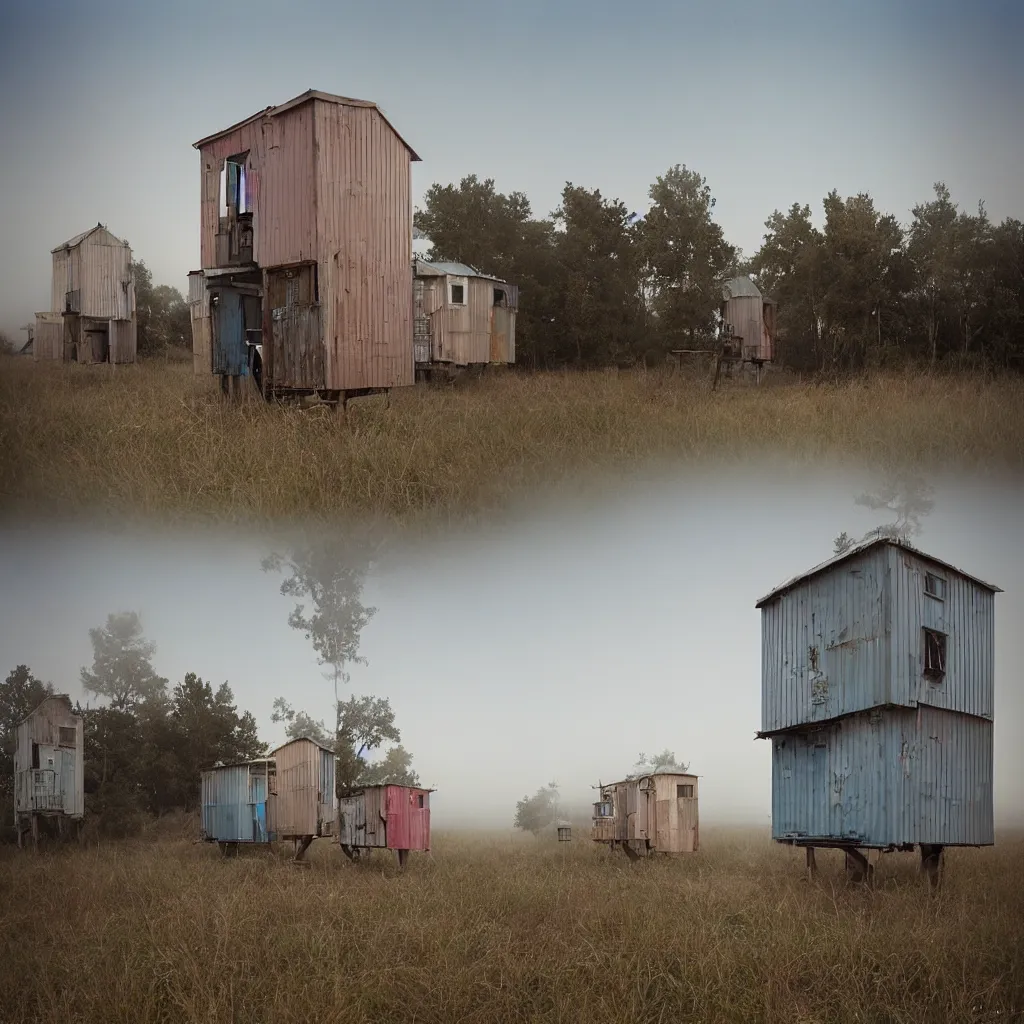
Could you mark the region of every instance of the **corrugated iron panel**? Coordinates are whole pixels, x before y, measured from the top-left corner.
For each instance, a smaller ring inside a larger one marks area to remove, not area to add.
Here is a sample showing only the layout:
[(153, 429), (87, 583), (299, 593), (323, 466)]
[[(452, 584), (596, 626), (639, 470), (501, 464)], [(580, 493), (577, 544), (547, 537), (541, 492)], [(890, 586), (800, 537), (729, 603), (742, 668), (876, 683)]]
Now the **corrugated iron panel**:
[(36, 313), (35, 328), (33, 336), (33, 358), (38, 361), (46, 361), (50, 360), (59, 361), (63, 360), (64, 346), (64, 326), (63, 317), (58, 313)]
[(819, 731), (773, 737), (772, 838), (828, 839), (884, 848), (903, 844), (986, 845), (993, 843), (993, 724), (982, 719), (922, 706), (917, 709), (890, 709), (867, 713), (822, 726)]
[(319, 752), (320, 748), (310, 740), (301, 739), (285, 744), (272, 753), (277, 766), (277, 790), (275, 830), (278, 835), (284, 838), (299, 836), (316, 836), (318, 832), (318, 811), (321, 800)]
[(430, 830), (429, 792), (418, 788), (391, 785), (386, 787), (384, 797), (386, 809), (387, 833), (387, 848), (395, 850), (405, 850), (424, 851), (429, 850)]
[[(919, 702), (991, 718), (994, 706), (994, 596), (990, 590), (955, 572), (938, 570), (926, 560), (893, 545), (878, 545), (803, 581), (762, 608), (762, 731), (772, 731), (834, 718), (886, 704), (914, 707)], [(947, 634), (947, 659), (945, 677), (933, 683), (924, 676), (924, 628), (935, 629)], [(935, 572), (945, 580), (945, 599), (939, 602), (925, 593), (925, 574)]]
[(136, 362), (137, 337), (136, 320), (120, 320), (114, 319), (109, 322), (109, 357), (111, 363), (120, 364), (129, 364)]
[[(995, 597), (991, 591), (959, 574), (941, 570), (910, 552), (891, 546), (880, 549), (886, 553), (892, 582), (892, 672), (894, 702), (910, 705), (921, 703), (992, 719), (994, 713), (994, 647)], [(947, 634), (947, 658), (944, 678), (936, 683), (924, 676), (924, 631), (926, 627)], [(940, 601), (925, 593), (925, 575), (931, 572), (945, 581), (945, 597)]]
[(212, 297), (216, 300), (212, 306), (212, 360), (213, 372), (219, 375), (246, 376), (248, 372), (248, 351), (245, 341), (243, 300), (241, 294), (230, 289), (212, 289)]
[(135, 294), (131, 263), (132, 254), (129, 247), (105, 231), (91, 234), (80, 244), (80, 281), (81, 301), (80, 312), (85, 316), (107, 319), (131, 320), (135, 312)]
[(218, 767), (201, 773), (202, 830), (207, 837), (218, 842), (247, 843), (271, 841), (272, 836), (267, 827), (265, 789), (262, 800), (256, 801), (250, 779), (250, 765), (243, 764)]
[(886, 549), (881, 547), (867, 550), (830, 573), (812, 577), (762, 609), (762, 731), (770, 731), (828, 719), (888, 702), (891, 698), (889, 642), (887, 631), (889, 591)]
[(317, 240), (320, 252), (320, 286), (326, 344), (326, 387), (333, 390), (412, 385), (414, 378), (412, 339), (412, 216), (410, 152), (376, 110), (315, 101), (308, 109), (315, 110), (318, 161), (316, 194)]
[(744, 358), (763, 358), (764, 329), (762, 300), (759, 293), (753, 296), (743, 295), (730, 298), (724, 304), (723, 315), (726, 322), (732, 325), (735, 338), (741, 341), (741, 350)]

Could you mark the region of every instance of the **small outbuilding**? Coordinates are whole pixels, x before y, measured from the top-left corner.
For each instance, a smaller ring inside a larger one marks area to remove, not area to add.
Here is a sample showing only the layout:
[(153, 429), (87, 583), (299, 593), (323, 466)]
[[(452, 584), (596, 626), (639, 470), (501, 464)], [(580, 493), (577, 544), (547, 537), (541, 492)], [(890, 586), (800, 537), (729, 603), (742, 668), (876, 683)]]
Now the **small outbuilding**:
[(291, 740), (274, 750), (271, 755), (276, 765), (276, 784), (271, 797), (270, 814), (271, 829), (279, 840), (292, 840), (296, 845), (296, 860), (301, 860), (306, 850), (315, 838), (332, 836), (336, 830), (335, 783), (336, 756), (334, 751), (309, 738), (304, 737)]
[(342, 851), (349, 859), (357, 859), (363, 852), (378, 849), (394, 850), (400, 866), (405, 867), (409, 851), (430, 851), (430, 797), (431, 789), (398, 785), (379, 785), (360, 788), (351, 794), (340, 798), (338, 806), (338, 836)]
[(84, 730), (82, 717), (75, 713), (69, 696), (62, 694), (47, 697), (17, 725), (14, 765), (14, 821), (20, 846), (29, 832), (34, 842), (38, 842), (40, 819), (54, 820), (61, 833), (73, 823), (77, 829), (84, 816)]
[(135, 288), (131, 247), (99, 224), (52, 249), (51, 307), (49, 311), (36, 314), (34, 359), (66, 362), (123, 364), (135, 362), (137, 341)]
[(270, 807), (276, 787), (276, 767), (273, 757), (216, 765), (201, 773), (201, 838), (208, 842), (216, 842), (224, 854), (237, 852), (238, 845), (270, 845), (275, 838)]
[(699, 848), (698, 776), (669, 769), (657, 769), (651, 773), (598, 787), (601, 798), (594, 804), (592, 836), (593, 841), (607, 844), (611, 850), (621, 849), (632, 858), (656, 854), (674, 855), (697, 852)]
[(414, 351), (417, 376), (422, 379), (439, 370), (479, 366), (515, 364), (515, 324), (518, 305), (518, 287), (501, 279), (483, 273), (465, 264), (417, 259), (414, 263)]
[(944, 847), (993, 844), (993, 768), (995, 587), (895, 538), (877, 536), (785, 583), (756, 603), (762, 618), (762, 726), (758, 735), (772, 744), (772, 836), (776, 841), (806, 848), (808, 871), (814, 872), (814, 848), (836, 848), (845, 851), (848, 871), (857, 878), (870, 872), (863, 850), (892, 851), (920, 849), (922, 866), (936, 884)]

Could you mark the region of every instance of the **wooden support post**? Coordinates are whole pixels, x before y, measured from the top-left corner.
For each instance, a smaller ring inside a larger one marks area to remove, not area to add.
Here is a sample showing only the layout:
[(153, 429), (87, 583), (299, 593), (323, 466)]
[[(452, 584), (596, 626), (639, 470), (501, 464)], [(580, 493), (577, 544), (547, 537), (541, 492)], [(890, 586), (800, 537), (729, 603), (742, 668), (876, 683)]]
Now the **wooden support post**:
[(31, 827), (34, 850), (38, 852), (39, 830), (38, 814), (32, 814), (31, 819)]
[(850, 847), (845, 850), (845, 860), (848, 879), (855, 884), (866, 882), (870, 884), (873, 873), (873, 869), (864, 854), (858, 849)]
[(404, 870), (407, 862), (409, 851), (400, 849), (396, 851), (398, 859), (399, 870)]
[(306, 852), (313, 840), (312, 834), (301, 837), (301, 841), (296, 840), (295, 845), (295, 850), (294, 863), (302, 863)]
[(817, 874), (815, 851), (815, 847), (806, 847), (805, 851), (806, 861), (807, 879), (809, 882), (814, 880)]
[(921, 862), (921, 872), (927, 875), (930, 888), (934, 893), (940, 886), (943, 851), (943, 846), (936, 844), (921, 844), (920, 848)]

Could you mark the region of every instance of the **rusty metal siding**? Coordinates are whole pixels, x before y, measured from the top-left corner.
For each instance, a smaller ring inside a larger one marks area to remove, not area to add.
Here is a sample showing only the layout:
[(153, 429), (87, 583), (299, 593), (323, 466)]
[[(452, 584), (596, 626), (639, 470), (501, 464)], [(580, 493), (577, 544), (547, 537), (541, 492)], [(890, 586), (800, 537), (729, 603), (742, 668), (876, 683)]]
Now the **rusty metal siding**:
[(64, 352), (64, 326), (62, 314), (47, 312), (36, 314), (33, 341), (33, 358), (37, 361), (62, 361)]
[(220, 219), (220, 172), (227, 158), (249, 152), (246, 164), (246, 191), (253, 215), (253, 260), (266, 267), (315, 257), (316, 241), (313, 124), (313, 104), (309, 103), (273, 117), (259, 118), (241, 126), (234, 132), (210, 142), (199, 151), (201, 187), (201, 265), (204, 270), (218, 267), (216, 241)]
[[(936, 566), (927, 559), (889, 545), (885, 549), (892, 583), (891, 664), (894, 702), (911, 706), (920, 703), (992, 719), (994, 714), (994, 594), (968, 578)], [(937, 630), (947, 635), (947, 660), (944, 678), (936, 683), (924, 676), (924, 628)], [(925, 575), (931, 572), (945, 581), (945, 599), (938, 600), (925, 594)]]
[[(84, 720), (74, 713), (69, 699), (64, 695), (55, 695), (47, 698), (17, 726), (14, 765), (15, 813), (65, 814), (74, 820), (84, 816)], [(74, 731), (73, 741), (62, 740), (61, 729)], [(38, 767), (33, 767), (33, 743), (38, 753)]]
[(787, 591), (762, 608), (762, 731), (766, 732), (824, 720), (888, 702), (892, 699), (890, 646), (888, 630), (890, 591), (886, 548), (877, 546), (843, 563), (832, 572), (818, 575)]
[[(272, 753), (277, 769), (277, 779), (273, 829), (278, 836), (285, 838), (300, 836), (317, 836), (325, 834), (323, 828), (325, 806), (329, 832), (333, 831), (333, 764), (329, 770), (323, 764), (325, 754), (333, 761), (334, 756), (309, 739), (297, 739), (284, 744)], [(331, 787), (328, 791), (322, 788), (329, 775)]]
[(339, 843), (358, 848), (387, 848), (385, 786), (376, 786), (367, 788), (350, 796), (341, 798), (338, 805), (339, 823), (338, 827)]
[(915, 710), (892, 708), (860, 714), (807, 732), (783, 734), (773, 738), (772, 829), (773, 839), (832, 840), (882, 848), (904, 844), (985, 845), (993, 844), (993, 724), (982, 719), (922, 706)]
[(315, 110), (316, 188), (316, 226), (326, 350), (325, 373), (328, 390), (399, 386), (413, 384), (411, 153), (375, 109), (316, 101), (311, 106)]

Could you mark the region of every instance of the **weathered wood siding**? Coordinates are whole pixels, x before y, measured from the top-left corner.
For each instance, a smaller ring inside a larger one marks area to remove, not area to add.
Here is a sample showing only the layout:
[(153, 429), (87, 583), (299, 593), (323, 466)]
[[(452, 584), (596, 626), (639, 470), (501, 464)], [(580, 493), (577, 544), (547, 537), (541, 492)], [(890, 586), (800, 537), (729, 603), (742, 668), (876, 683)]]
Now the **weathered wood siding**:
[(326, 343), (325, 375), (327, 389), (410, 386), (414, 379), (412, 339), (412, 231), (411, 152), (376, 110), (316, 100), (305, 108), (315, 110), (316, 170), (316, 231), (320, 265), (320, 292), (324, 306), (323, 326)]
[(84, 734), (82, 718), (74, 713), (69, 699), (63, 695), (47, 697), (17, 728), (15, 756), (15, 811), (19, 814), (36, 813), (63, 814), (76, 819), (84, 816)]
[(273, 819), (270, 829), (280, 838), (331, 835), (334, 829), (334, 754), (308, 739), (297, 739), (283, 745), (272, 753), (276, 766), (276, 798), (273, 805)]

